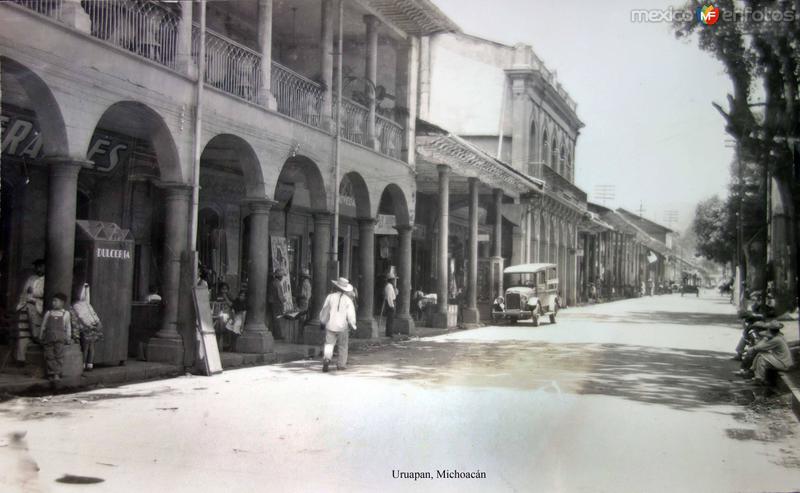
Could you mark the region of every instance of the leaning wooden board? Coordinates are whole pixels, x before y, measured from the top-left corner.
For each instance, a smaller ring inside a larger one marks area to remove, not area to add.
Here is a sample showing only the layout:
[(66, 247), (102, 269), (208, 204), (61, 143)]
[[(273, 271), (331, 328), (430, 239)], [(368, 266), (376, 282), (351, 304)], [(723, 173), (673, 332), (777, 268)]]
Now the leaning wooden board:
[(198, 365), (205, 375), (212, 375), (223, 372), (218, 348), (216, 335), (214, 329), (209, 297), (209, 292), (208, 288), (202, 287), (193, 287), (193, 297), (195, 306), (198, 347)]

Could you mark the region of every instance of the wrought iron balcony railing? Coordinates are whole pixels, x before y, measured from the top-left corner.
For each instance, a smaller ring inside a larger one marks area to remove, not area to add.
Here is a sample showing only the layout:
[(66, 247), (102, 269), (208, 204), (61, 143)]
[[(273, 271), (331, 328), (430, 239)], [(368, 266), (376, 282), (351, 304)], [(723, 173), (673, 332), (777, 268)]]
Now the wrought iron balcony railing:
[[(21, 6), (61, 22), (65, 19), (64, 13), (69, 9), (82, 8), (91, 20), (90, 35), (174, 70), (178, 70), (178, 52), (180, 15), (163, 3), (149, 0), (68, 0), (10, 0)], [(262, 86), (261, 54), (218, 33), (206, 29), (206, 66), (203, 77), (206, 84), (255, 104), (266, 104), (259, 96)], [(271, 90), (277, 102), (277, 111), (303, 123), (323, 128), (322, 120), (325, 88), (320, 84), (305, 77), (274, 61), (271, 67)], [(368, 131), (369, 108), (344, 97), (342, 103), (341, 135), (344, 140), (368, 146)], [(376, 115), (375, 127), (380, 153), (400, 160), (404, 130), (401, 125), (381, 115)], [(196, 64), (200, 48), (199, 26), (192, 25), (191, 49)]]
[(277, 104), (277, 111), (292, 118), (317, 127), (322, 125), (321, 119), (324, 90), (321, 85), (273, 61), (271, 75), (271, 88)]

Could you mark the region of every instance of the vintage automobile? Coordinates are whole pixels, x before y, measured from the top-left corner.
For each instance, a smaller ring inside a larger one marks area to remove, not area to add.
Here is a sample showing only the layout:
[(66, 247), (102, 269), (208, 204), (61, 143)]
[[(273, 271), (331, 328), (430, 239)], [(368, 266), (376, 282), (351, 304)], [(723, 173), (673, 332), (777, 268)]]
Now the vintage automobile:
[(682, 297), (686, 293), (694, 293), (699, 298), (701, 280), (696, 272), (691, 272), (683, 271), (682, 274), (682, 282), (680, 292)]
[(555, 323), (557, 313), (561, 305), (558, 292), (558, 282), (557, 265), (548, 263), (536, 263), (534, 264), (522, 264), (508, 267), (504, 270), (505, 280), (505, 296), (501, 299), (496, 300), (492, 312), (492, 319), (497, 322), (502, 321), (513, 323), (522, 320), (530, 320), (534, 326), (538, 326), (540, 317), (548, 316), (550, 323)]

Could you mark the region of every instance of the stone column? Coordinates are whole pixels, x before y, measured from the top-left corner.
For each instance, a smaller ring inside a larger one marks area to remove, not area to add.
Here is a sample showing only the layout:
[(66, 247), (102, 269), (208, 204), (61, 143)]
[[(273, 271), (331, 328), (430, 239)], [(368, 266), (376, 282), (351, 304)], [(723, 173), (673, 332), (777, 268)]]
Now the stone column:
[(338, 7), (340, 0), (321, 0), (321, 31), (320, 52), (322, 83), (325, 90), (323, 97), (320, 119), (322, 128), (332, 131), (334, 130), (333, 113), (334, 71), (334, 53), (337, 49), (334, 45), (334, 22), (339, 9)]
[(312, 248), (313, 263), (312, 282), (311, 320), (304, 329), (304, 344), (317, 344), (321, 343), (323, 335), (320, 330), (319, 313), (330, 290), (330, 286), (328, 278), (328, 264), (331, 235), (331, 216), (329, 212), (322, 211), (314, 213), (314, 232)]
[(273, 0), (258, 0), (258, 51), (261, 56), (260, 73), (260, 85), (258, 89), (258, 103), (270, 109), (277, 108), (276, 101), (271, 89), (272, 47), (272, 22)]
[(197, 75), (192, 57), (192, 35), (193, 1), (181, 0), (180, 3), (181, 11), (181, 15), (178, 26), (176, 54), (177, 70), (186, 75), (193, 77)]
[(480, 320), (477, 305), (477, 281), (478, 259), (478, 188), (479, 184), (477, 178), (469, 178), (469, 224), (468, 247), (468, 273), (467, 296), (467, 306), (464, 310), (463, 315), (463, 321), (465, 325), (477, 326)]
[(399, 234), (399, 246), (400, 262), (398, 276), (399, 297), (396, 316), (395, 326), (400, 333), (405, 334), (409, 334), (413, 332), (415, 327), (414, 322), (410, 314), (411, 282), (412, 269), (411, 264), (412, 258), (412, 235), (413, 227), (409, 225), (395, 226)]
[(274, 341), (273, 336), (266, 324), (269, 247), (269, 213), (274, 202), (270, 200), (251, 200), (249, 204), (250, 213), (249, 218), (250, 230), (248, 248), (248, 288), (247, 300), (248, 304), (246, 322), (241, 335), (236, 342), (236, 352), (265, 354), (274, 351)]
[(78, 177), (83, 161), (68, 159), (48, 159), (48, 194), (47, 211), (45, 309), (54, 294), (61, 293), (67, 296), (69, 304), (73, 289), (74, 247), (75, 243), (77, 194)]
[(188, 248), (188, 234), (189, 214), (192, 191), (191, 185), (177, 183), (165, 183), (164, 197), (165, 219), (164, 229), (165, 233), (162, 269), (162, 290), (163, 306), (161, 330), (147, 342), (147, 360), (168, 363), (178, 366), (183, 365), (183, 341), (178, 331), (178, 324), (181, 266), (181, 256)]
[(365, 15), (363, 19), (366, 25), (366, 49), (365, 78), (370, 82), (366, 84), (367, 94), (369, 98), (369, 113), (367, 123), (367, 146), (371, 147), (378, 151), (379, 143), (376, 130), (376, 95), (374, 90), (377, 85), (378, 36), (379, 21), (378, 18), (372, 15)]
[(449, 272), (448, 259), (449, 223), (449, 182), (450, 168), (445, 165), (438, 165), (439, 185), (439, 221), (438, 244), (438, 268), (437, 291), (437, 310), (432, 325), (439, 328), (446, 328), (448, 325), (447, 320), (448, 298), (448, 276)]
[(503, 296), (504, 292), (503, 279), (503, 274), (502, 239), (502, 205), (503, 193), (502, 189), (493, 189), (494, 213), (493, 251), (490, 261), (490, 274), (492, 281), (491, 297)]
[(372, 218), (360, 218), (359, 223), (359, 259), (360, 265), (359, 270), (362, 280), (359, 290), (357, 330), (357, 338), (379, 338), (378, 327), (374, 317), (375, 269), (374, 256), (374, 233), (376, 220)]
[(577, 235), (577, 225), (573, 225), (571, 229), (572, 233), (569, 238), (571, 240), (567, 251), (570, 270), (570, 293), (571, 297), (570, 302), (571, 305), (577, 305), (578, 295), (578, 265), (577, 248), (578, 244)]

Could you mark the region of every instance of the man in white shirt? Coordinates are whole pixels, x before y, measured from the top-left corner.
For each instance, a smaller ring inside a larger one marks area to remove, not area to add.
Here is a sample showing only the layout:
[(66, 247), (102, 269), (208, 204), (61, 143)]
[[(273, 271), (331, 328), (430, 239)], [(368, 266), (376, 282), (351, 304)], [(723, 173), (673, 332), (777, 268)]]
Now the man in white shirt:
[(393, 328), (396, 309), (396, 300), (398, 292), (395, 284), (396, 280), (396, 276), (390, 272), (387, 277), (387, 281), (384, 290), (384, 298), (383, 313), (386, 318), (386, 325), (385, 334), (387, 337), (391, 337), (395, 334)]
[(325, 327), (325, 341), (323, 359), (323, 372), (327, 372), (333, 355), (334, 346), (338, 344), (339, 348), (339, 355), (337, 365), (338, 370), (346, 369), (348, 353), (349, 330), (356, 330), (356, 318), (355, 307), (351, 298), (348, 294), (354, 290), (346, 278), (342, 277), (332, 282), (337, 290), (327, 296), (320, 314), (319, 319)]
[(45, 263), (44, 259), (37, 259), (33, 264), (35, 273), (28, 277), (24, 284), (16, 309), (18, 316), (17, 325), (18, 326), (15, 355), (15, 359), (20, 366), (25, 364), (28, 345), (32, 339), (38, 339), (41, 335), (42, 320), (44, 311)]

